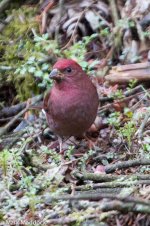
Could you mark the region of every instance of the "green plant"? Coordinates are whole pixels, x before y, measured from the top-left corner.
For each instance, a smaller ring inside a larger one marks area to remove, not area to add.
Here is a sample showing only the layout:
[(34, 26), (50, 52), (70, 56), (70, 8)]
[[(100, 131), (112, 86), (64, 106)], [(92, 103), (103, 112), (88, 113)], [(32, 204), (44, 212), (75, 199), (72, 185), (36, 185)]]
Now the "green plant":
[(0, 153), (0, 164), (2, 168), (4, 176), (8, 175), (7, 174), (8, 168), (8, 162), (11, 156), (10, 157), (10, 152), (6, 149), (4, 150)]
[(9, 173), (11, 175), (16, 172), (18, 173), (21, 170), (22, 164), (21, 156), (19, 150), (16, 148), (12, 149), (10, 151), (6, 149), (1, 152), (0, 155), (0, 163), (1, 165), (5, 176)]
[(87, 51), (86, 48), (89, 43), (95, 38), (97, 37), (97, 34), (92, 34), (94, 35), (88, 36), (83, 37), (82, 41), (79, 41), (77, 42), (69, 48), (65, 50), (64, 51), (63, 53), (66, 58), (70, 58), (75, 60), (80, 64), (82, 68), (88, 72), (90, 71), (91, 72), (93, 68), (96, 64), (98, 64), (99, 61), (95, 60), (90, 64), (86, 61), (85, 60), (85, 55)]
[[(87, 63), (85, 59), (86, 49), (87, 45), (95, 38), (97, 37), (97, 33), (90, 36), (84, 37), (82, 41), (77, 42), (69, 48), (65, 50), (61, 50), (55, 40), (49, 40), (48, 34), (43, 34), (42, 36), (37, 33), (37, 28), (38, 24), (36, 20), (35, 21), (36, 8), (22, 6), (22, 7), (13, 11), (14, 20), (8, 25), (4, 31), (3, 35), (0, 34), (0, 52), (2, 53), (0, 61), (0, 67), (2, 67), (2, 74), (0, 71), (0, 79), (1, 87), (7, 81), (15, 87), (17, 93), (16, 98), (22, 101), (30, 97), (39, 93), (41, 88), (48, 89), (51, 85), (51, 81), (48, 76), (50, 72), (52, 65), (58, 57), (62, 57), (75, 59), (86, 71), (92, 73), (94, 66), (99, 62), (95, 59), (91, 64)], [(10, 43), (10, 36), (12, 41)], [(22, 19), (20, 22), (20, 17)]]
[(115, 93), (114, 92), (112, 96), (115, 100), (116, 98), (119, 99), (124, 98), (124, 95), (122, 90), (118, 89), (117, 89)]
[[(14, 9), (11, 13), (13, 16), (13, 20), (7, 25), (2, 34), (0, 34), (0, 50), (1, 54), (0, 63), (0, 67), (2, 67), (2, 70), (0, 70), (0, 79), (1, 87), (7, 83), (11, 84), (16, 90), (17, 95), (16, 97), (21, 100), (27, 99), (27, 98), (32, 96), (34, 94), (38, 94), (39, 90), (36, 85), (33, 78), (29, 73), (24, 76), (19, 74), (15, 75), (14, 71), (22, 65), (26, 60), (32, 51), (34, 46), (32, 38), (32, 28), (36, 29), (38, 25), (35, 19), (35, 15), (37, 10), (35, 7), (20, 6), (22, 7)], [(10, 12), (8, 11), (9, 16)]]
[(14, 148), (9, 150), (5, 149), (0, 153), (0, 167), (2, 168), (3, 174), (2, 176), (4, 185), (5, 189), (9, 189), (8, 190), (13, 186), (14, 180), (15, 175), (20, 176), (22, 175), (22, 163), (21, 154), (18, 148)]
[(96, 152), (94, 150), (90, 150), (87, 152), (81, 157), (79, 162), (78, 163), (78, 164), (80, 167), (82, 171), (84, 171), (86, 167), (86, 161), (92, 156), (94, 156), (92, 155)]
[[(48, 34), (45, 34), (41, 36), (38, 36), (35, 32), (34, 34), (34, 41), (33, 39), (34, 46), (32, 47), (32, 51), (31, 55), (28, 55), (24, 62), (21, 66), (16, 69), (15, 74), (20, 76), (25, 77), (28, 75), (32, 76), (33, 80), (35, 78), (37, 78), (38, 82), (38, 87), (40, 87), (49, 88), (51, 85), (51, 80), (50, 80), (48, 75), (49, 75), (51, 69), (51, 65), (49, 62), (50, 59), (55, 54), (57, 54), (58, 57), (60, 52), (58, 49), (58, 47), (55, 41), (53, 40), (48, 40)], [(47, 55), (48, 53), (51, 54), (51, 57), (50, 57)], [(34, 82), (35, 84), (35, 79)]]
[(126, 108), (125, 106), (124, 111), (124, 115), (128, 117), (128, 119), (131, 119), (133, 117), (133, 113), (130, 108)]
[[(25, 80), (28, 76), (32, 78), (32, 82), (30, 82), (31, 87), (35, 83), (34, 79), (35, 77), (38, 81), (38, 87), (43, 87), (47, 90), (51, 85), (51, 81), (48, 76), (50, 72), (51, 68), (51, 64), (49, 63), (49, 59), (60, 57), (64, 58), (63, 57), (75, 59), (82, 66), (84, 70), (92, 72), (93, 67), (99, 62), (95, 60), (90, 64), (89, 64), (85, 61), (84, 56), (86, 52), (86, 48), (87, 44), (97, 36), (96, 34), (89, 36), (83, 38), (83, 40), (76, 43), (66, 50), (62, 51), (59, 49), (58, 45), (55, 40), (49, 40), (48, 34), (44, 34), (40, 36), (34, 31), (33, 30), (34, 36), (34, 40), (23, 44), (28, 46), (24, 48), (27, 49), (29, 54), (24, 54), (25, 57), (21, 65), (16, 68), (15, 72), (16, 76), (21, 78), (21, 77)], [(32, 51), (31, 53), (31, 49), (32, 47)]]
[(116, 127), (114, 128), (119, 128), (121, 121), (121, 113), (119, 112), (114, 112), (110, 114), (108, 119), (107, 120), (110, 125)]
[(60, 154), (55, 151), (51, 150), (53, 149), (48, 149), (48, 147), (43, 145), (42, 144), (40, 148), (41, 154), (40, 156), (44, 154), (47, 154), (56, 164), (60, 163), (61, 159), (61, 158)]
[(150, 36), (150, 31), (146, 31), (142, 32), (142, 33), (145, 38), (149, 38)]
[(137, 83), (137, 79), (134, 79), (130, 80), (130, 81), (127, 89), (130, 90), (131, 90), (135, 87)]
[(130, 149), (132, 142), (132, 140), (136, 131), (136, 129), (135, 122), (131, 121), (130, 121), (126, 123), (125, 123), (124, 127), (120, 128), (119, 131), (123, 138), (126, 139), (129, 147)]
[(70, 145), (68, 148), (68, 149), (65, 153), (65, 157), (70, 160), (72, 155), (74, 151), (74, 146)]
[(108, 27), (105, 28), (100, 31), (100, 36), (106, 37), (110, 35), (110, 31)]
[(140, 157), (143, 157), (144, 155), (144, 158), (150, 158), (150, 140), (149, 136), (144, 136), (146, 137), (143, 137), (142, 143), (142, 147), (140, 148), (139, 153)]
[(20, 182), (21, 188), (26, 189), (25, 195), (26, 193), (26, 195), (29, 199), (29, 205), (32, 212), (33, 213), (35, 212), (35, 208), (36, 204), (40, 201), (39, 200), (36, 195), (37, 189), (36, 183), (35, 185), (33, 182), (34, 177), (31, 175), (29, 176), (22, 177), (22, 178)]

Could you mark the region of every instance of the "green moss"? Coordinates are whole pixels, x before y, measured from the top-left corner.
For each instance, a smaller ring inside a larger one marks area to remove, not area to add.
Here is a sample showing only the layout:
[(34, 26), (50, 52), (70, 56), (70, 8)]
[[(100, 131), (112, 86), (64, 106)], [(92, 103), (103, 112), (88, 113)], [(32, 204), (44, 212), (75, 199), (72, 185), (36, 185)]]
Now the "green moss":
[[(87, 62), (83, 59), (86, 51), (86, 47), (89, 42), (95, 38), (95, 34), (91, 36), (85, 37), (84, 36), (83, 40), (75, 44), (67, 50), (63, 51), (60, 50), (56, 41), (54, 40), (49, 40), (48, 34), (38, 35), (38, 29), (39, 25), (36, 20), (37, 10), (35, 7), (31, 7), (26, 5), (14, 10), (8, 11), (8, 15), (13, 14), (13, 19), (6, 27), (3, 32), (0, 36), (0, 88), (7, 83), (9, 83), (15, 87), (18, 99), (22, 101), (26, 99), (39, 92), (40, 88), (48, 88), (52, 84), (49, 80), (48, 74), (51, 68), (51, 63), (47, 62), (47, 60), (50, 56), (53, 65), (55, 59), (59, 57), (64, 57), (69, 58), (76, 59), (85, 70), (92, 73), (92, 68), (96, 63), (96, 61), (92, 62), (95, 64), (88, 66)], [(35, 78), (39, 81), (37, 85)]]
[[(37, 9), (35, 7), (23, 6), (18, 9), (12, 10), (10, 13), (8, 10), (8, 15), (13, 14), (13, 20), (5, 28), (2, 35), (0, 33), (0, 76), (1, 88), (4, 84), (9, 83), (14, 85), (17, 93), (17, 97), (19, 100), (23, 100), (29, 97), (33, 94), (38, 94), (39, 90), (33, 76), (27, 72), (23, 75), (14, 73), (17, 68), (22, 66), (27, 60), (30, 56), (35, 47), (33, 40), (33, 36), (32, 29), (37, 30), (38, 26), (37, 22), (35, 17)], [(11, 70), (2, 70), (3, 66), (13, 67)]]

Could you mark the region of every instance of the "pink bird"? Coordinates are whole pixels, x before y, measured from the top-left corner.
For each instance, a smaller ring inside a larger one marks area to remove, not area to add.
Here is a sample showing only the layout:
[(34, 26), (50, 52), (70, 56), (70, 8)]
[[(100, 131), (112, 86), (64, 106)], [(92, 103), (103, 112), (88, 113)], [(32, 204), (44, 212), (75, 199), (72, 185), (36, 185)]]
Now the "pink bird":
[[(55, 63), (49, 77), (55, 81), (53, 86), (51, 90), (47, 94), (44, 100), (43, 107), (45, 111), (48, 124), (51, 130), (60, 138), (64, 137), (79, 136), (83, 135), (90, 127), (94, 121), (96, 117), (98, 108), (99, 101), (97, 92), (96, 88), (93, 84), (88, 76), (82, 69), (80, 65), (74, 61), (70, 59), (62, 59)], [(59, 138), (60, 146), (61, 151), (62, 140), (61, 142)]]

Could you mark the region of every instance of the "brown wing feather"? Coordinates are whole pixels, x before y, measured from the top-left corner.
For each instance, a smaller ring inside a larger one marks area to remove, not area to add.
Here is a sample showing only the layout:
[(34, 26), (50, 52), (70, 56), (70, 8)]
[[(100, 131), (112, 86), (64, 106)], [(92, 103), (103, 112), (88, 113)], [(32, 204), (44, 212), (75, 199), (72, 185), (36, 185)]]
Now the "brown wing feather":
[(43, 108), (47, 114), (48, 113), (49, 113), (50, 108), (48, 107), (50, 107), (49, 104), (49, 103), (51, 92), (50, 91), (45, 95), (43, 103)]

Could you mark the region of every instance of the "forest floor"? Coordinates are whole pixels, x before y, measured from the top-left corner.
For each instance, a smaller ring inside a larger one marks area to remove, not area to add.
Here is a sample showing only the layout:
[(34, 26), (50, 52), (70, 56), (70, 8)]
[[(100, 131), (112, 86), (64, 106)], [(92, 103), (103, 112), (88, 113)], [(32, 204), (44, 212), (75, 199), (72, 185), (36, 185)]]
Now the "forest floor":
[[(31, 225), (41, 226), (48, 225), (115, 226), (150, 226), (150, 220), (150, 91), (150, 3), (146, 0), (140, 1), (120, 0), (96, 1), (92, 0), (84, 1), (45, 0), (41, 1), (28, 0), (21, 4), (17, 1), (1, 0), (0, 5), (0, 225), (18, 225), (22, 226)], [(49, 80), (48, 75), (53, 65), (57, 59), (62, 57), (75, 59), (89, 75), (97, 88), (100, 104), (95, 122), (87, 133), (89, 140), (83, 139), (79, 140), (73, 137), (63, 142), (64, 157), (59, 152), (58, 138), (48, 127), (45, 117), (40, 108), (45, 92), (51, 88), (52, 84)]]

